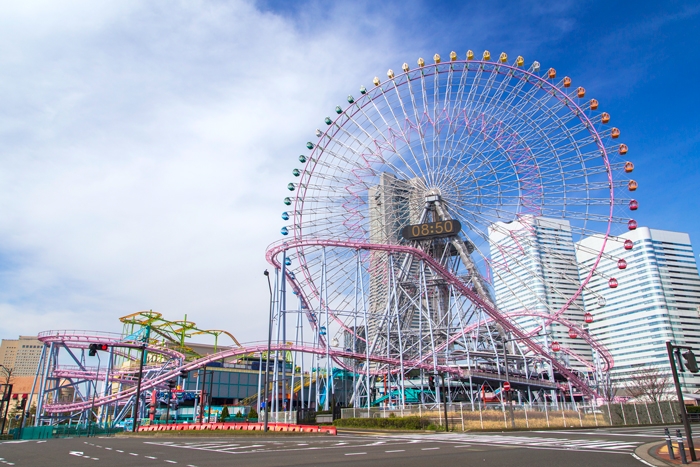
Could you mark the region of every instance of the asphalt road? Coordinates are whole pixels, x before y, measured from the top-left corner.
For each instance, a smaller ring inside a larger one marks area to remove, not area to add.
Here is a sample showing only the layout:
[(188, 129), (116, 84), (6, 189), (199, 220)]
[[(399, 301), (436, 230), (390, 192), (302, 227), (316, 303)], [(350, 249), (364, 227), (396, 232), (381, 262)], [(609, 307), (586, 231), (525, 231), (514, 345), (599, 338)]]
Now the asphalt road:
[(532, 466), (645, 466), (633, 454), (638, 445), (663, 440), (663, 428), (647, 428), (605, 429), (566, 431), (534, 431), (511, 433), (389, 434), (349, 433), (329, 436), (209, 437), (148, 438), (138, 437), (80, 438), (0, 442), (0, 465), (21, 466), (135, 467), (139, 466), (158, 467), (178, 466), (186, 467), (233, 466), (351, 466), (363, 465), (436, 467), (445, 465)]

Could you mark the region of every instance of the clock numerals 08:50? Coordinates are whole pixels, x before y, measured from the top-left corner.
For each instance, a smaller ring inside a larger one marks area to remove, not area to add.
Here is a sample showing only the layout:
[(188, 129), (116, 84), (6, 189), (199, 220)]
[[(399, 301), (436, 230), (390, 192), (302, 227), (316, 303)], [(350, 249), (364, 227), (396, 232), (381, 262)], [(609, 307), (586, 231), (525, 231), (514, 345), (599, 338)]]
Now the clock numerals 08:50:
[(435, 237), (440, 237), (456, 235), (461, 229), (461, 225), (459, 221), (455, 220), (447, 220), (437, 222), (408, 225), (402, 229), (402, 235), (405, 239), (410, 240)]

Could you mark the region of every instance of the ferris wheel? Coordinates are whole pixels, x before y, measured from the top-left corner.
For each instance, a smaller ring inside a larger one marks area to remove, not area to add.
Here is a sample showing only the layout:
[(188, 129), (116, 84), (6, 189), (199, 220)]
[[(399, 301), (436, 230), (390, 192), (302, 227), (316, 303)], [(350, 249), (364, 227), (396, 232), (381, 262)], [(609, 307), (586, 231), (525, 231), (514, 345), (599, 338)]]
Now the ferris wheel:
[[(504, 52), (494, 61), (487, 50), (479, 60), (470, 50), (463, 61), (453, 51), (445, 62), (436, 53), (431, 64), (419, 59), (415, 68), (403, 63), (402, 72), (388, 70), (386, 79), (375, 78), (326, 117), (294, 169), (283, 214), (284, 270), (313, 328), (321, 327), (323, 313), (328, 324), (319, 341), (326, 346), (326, 333), (345, 338), (345, 349), (395, 357), (412, 369), (423, 363), (460, 365), (468, 352), (491, 352), (495, 361), (503, 347), (526, 358), (552, 357), (564, 368), (586, 371), (610, 369), (612, 358), (585, 329), (606, 300), (588, 284), (602, 278), (612, 287), (619, 286), (609, 265), (627, 267), (625, 260), (605, 252), (606, 243), (619, 242), (623, 252), (633, 246), (618, 235), (637, 226), (631, 215), (639, 206), (631, 197), (638, 184), (629, 177), (634, 168), (609, 115), (573, 80), (535, 62), (527, 66), (521, 56), (510, 62)], [(584, 239), (596, 238), (595, 247)]]

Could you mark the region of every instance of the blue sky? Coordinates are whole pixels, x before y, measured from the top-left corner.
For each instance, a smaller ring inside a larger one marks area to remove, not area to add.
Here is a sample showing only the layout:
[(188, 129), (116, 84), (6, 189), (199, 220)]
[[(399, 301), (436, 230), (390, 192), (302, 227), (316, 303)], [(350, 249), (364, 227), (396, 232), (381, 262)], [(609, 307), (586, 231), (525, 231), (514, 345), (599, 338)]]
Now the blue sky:
[(265, 246), (279, 238), (281, 203), (296, 158), (325, 116), (352, 91), (404, 63), (454, 50), (462, 57), (468, 49), (521, 56), (569, 76), (610, 113), (635, 164), (641, 226), (689, 232), (699, 251), (700, 229), (698, 197), (700, 128), (698, 84), (700, 47), (697, 31), (700, 8), (695, 2), (497, 2), (359, 2), (213, 1), (191, 2), (71, 1), (4, 2), (0, 7), (0, 297), (0, 338), (52, 329), (84, 329), (119, 330), (118, 316), (151, 308), (177, 320), (185, 314), (203, 327), (230, 329), (242, 342), (265, 338), (268, 289), (263, 277)]

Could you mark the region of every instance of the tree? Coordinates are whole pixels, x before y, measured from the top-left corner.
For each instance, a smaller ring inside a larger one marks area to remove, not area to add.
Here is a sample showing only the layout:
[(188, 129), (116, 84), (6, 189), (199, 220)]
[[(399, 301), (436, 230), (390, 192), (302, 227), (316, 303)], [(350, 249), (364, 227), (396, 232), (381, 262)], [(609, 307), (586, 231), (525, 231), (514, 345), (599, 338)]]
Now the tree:
[(631, 378), (627, 383), (626, 388), (629, 395), (634, 398), (641, 399), (645, 399), (652, 402), (657, 402), (661, 400), (665, 397), (670, 386), (670, 375), (657, 367), (646, 365), (638, 369), (636, 375)]
[(599, 386), (600, 394), (606, 402), (610, 402), (614, 400), (620, 388), (611, 381), (609, 373), (603, 376), (603, 380)]
[(230, 416), (229, 411), (227, 406), (224, 406), (222, 410), (221, 415), (220, 417), (222, 422), (226, 421), (229, 417)]
[(0, 366), (0, 384), (8, 385), (12, 383), (14, 378), (13, 376), (14, 370), (14, 368), (9, 368), (4, 366)]
[(253, 406), (248, 413), (248, 418), (258, 418), (258, 414), (255, 408)]

